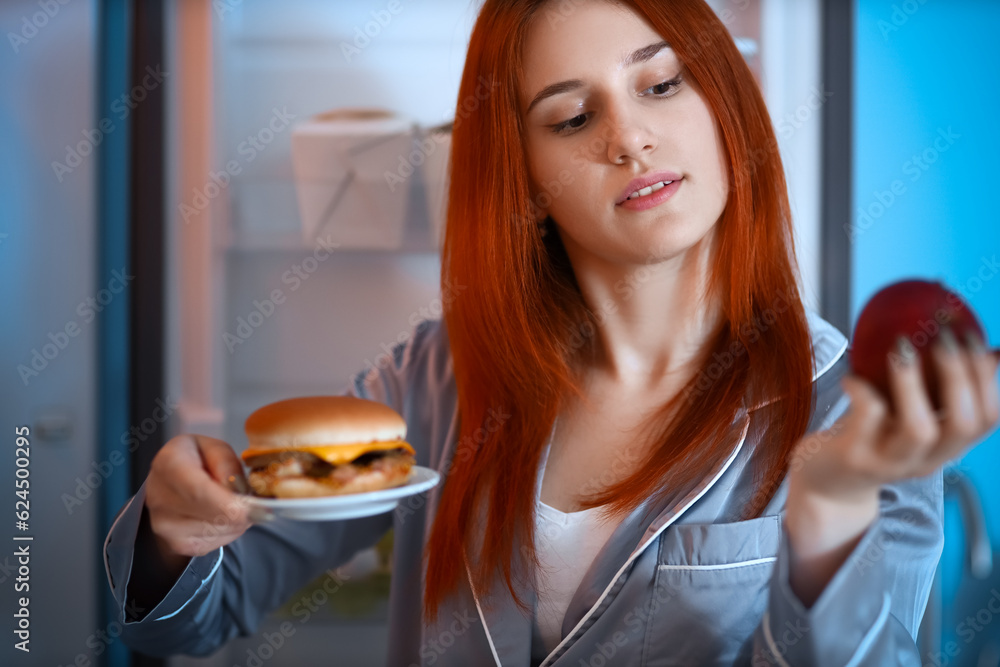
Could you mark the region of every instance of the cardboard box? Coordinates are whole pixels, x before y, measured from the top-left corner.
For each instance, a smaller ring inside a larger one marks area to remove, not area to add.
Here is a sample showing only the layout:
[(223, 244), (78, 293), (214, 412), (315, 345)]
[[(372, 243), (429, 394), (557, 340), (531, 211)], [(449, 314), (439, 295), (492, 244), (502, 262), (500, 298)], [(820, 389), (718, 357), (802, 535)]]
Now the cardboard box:
[(411, 169), (406, 168), (412, 148), (414, 124), (408, 119), (381, 109), (340, 109), (315, 116), (295, 126), (292, 131), (292, 158), (303, 237), (306, 242), (311, 242), (318, 236), (328, 235), (344, 249), (395, 249), (401, 246), (406, 217)]

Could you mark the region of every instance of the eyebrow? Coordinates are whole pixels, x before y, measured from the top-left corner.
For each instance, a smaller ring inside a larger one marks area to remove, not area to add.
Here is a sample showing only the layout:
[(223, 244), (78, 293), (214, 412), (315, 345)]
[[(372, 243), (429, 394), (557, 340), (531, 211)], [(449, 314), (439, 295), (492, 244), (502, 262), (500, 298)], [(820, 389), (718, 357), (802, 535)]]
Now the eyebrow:
[[(526, 114), (530, 112), (536, 105), (546, 98), (559, 94), (575, 90), (584, 86), (584, 82), (579, 79), (571, 79), (546, 86), (532, 100), (527, 109)], [(669, 42), (661, 41), (638, 49), (627, 56), (622, 61), (620, 67), (624, 69), (640, 63), (647, 62), (665, 48), (670, 48)]]

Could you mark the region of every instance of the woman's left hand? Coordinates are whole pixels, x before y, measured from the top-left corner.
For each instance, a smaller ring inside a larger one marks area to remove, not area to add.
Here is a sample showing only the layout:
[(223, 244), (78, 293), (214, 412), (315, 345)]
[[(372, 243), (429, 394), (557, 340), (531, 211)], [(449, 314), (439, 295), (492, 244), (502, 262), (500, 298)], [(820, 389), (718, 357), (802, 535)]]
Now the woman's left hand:
[(804, 436), (791, 455), (785, 521), (790, 541), (790, 587), (804, 605), (811, 606), (878, 515), (880, 486), (900, 480), (929, 475), (947, 462), (964, 454), (970, 446), (984, 439), (1000, 423), (1000, 395), (996, 379), (999, 358), (976, 339), (962, 348), (945, 332), (943, 342), (934, 343), (931, 350), (939, 382), (942, 409), (935, 414), (922, 375), (920, 362), (911, 346), (888, 359), (892, 401), (897, 410), (891, 413), (888, 401), (868, 382), (849, 373), (842, 378), (842, 386), (852, 402), (849, 409), (831, 428)]
[(790, 483), (801, 491), (832, 501), (852, 502), (876, 494), (882, 485), (904, 479), (929, 475), (948, 462), (965, 454), (971, 445), (981, 441), (1000, 424), (1000, 392), (997, 381), (998, 357), (976, 337), (961, 346), (946, 327), (930, 348), (938, 378), (942, 409), (935, 413), (922, 376), (919, 358), (909, 341), (887, 360), (894, 412), (890, 412), (889, 402), (870, 383), (852, 373), (842, 377), (842, 387), (852, 401), (849, 410), (828, 430), (807, 435), (796, 447), (790, 461)]

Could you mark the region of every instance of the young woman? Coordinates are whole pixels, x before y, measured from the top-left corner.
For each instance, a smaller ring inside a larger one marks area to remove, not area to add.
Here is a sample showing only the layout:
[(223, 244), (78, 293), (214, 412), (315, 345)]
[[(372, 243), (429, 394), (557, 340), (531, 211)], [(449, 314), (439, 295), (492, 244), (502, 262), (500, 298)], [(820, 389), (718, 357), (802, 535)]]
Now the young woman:
[(229, 444), (201, 436), (175, 437), (158, 453), (147, 481), (113, 526), (106, 548), (109, 577), (126, 619), (123, 640), (146, 653), (206, 653), (237, 634), (246, 634), (300, 587), (395, 528), (389, 665), (920, 665), (915, 639), (942, 546), (942, 465), (982, 439), (998, 423), (997, 361), (978, 340), (957, 342), (946, 333), (932, 351), (942, 382), (943, 410), (935, 414), (906, 340), (891, 371), (893, 404), (847, 370), (844, 336), (802, 305), (797, 287), (789, 206), (777, 144), (761, 94), (726, 29), (702, 0), (558, 1), (487, 0), (473, 32), (456, 110), (443, 279), (467, 287), (438, 322), (424, 321), (396, 351), (393, 366), (356, 375), (346, 392), (390, 404), (405, 417), (418, 463), (441, 471), (443, 484), (390, 514), (338, 523), (251, 522), (245, 509), (218, 480), (243, 473)]

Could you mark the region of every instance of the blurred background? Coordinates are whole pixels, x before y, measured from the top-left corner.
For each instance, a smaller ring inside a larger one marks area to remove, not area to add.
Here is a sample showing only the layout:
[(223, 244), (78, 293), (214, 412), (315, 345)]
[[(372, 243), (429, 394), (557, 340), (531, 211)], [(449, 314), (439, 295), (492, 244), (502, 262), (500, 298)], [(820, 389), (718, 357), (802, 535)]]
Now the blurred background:
[[(6, 503), (15, 504), (15, 427), (30, 427), (30, 529), (0, 529), (0, 591), (3, 637), (14, 637), (16, 535), (31, 535), (31, 654), (0, 645), (0, 665), (302, 665), (328, 662), (332, 643), (343, 666), (383, 664), (391, 534), (343, 568), (348, 583), (279, 650), (268, 652), (264, 633), (292, 616), (279, 609), (256, 636), (233, 641), (211, 657), (156, 660), (123, 647), (101, 557), (102, 541), (117, 511), (140, 484), (159, 445), (180, 431), (216, 435), (243, 450), (242, 422), (256, 406), (291, 395), (340, 392), (353, 374), (378, 362), (418, 319), (439, 317), (450, 290), (439, 285), (441, 205), (447, 183), (448, 125), (469, 101), (457, 100), (458, 83), (478, 2), (467, 0), (33, 0), (0, 2), (0, 203), (0, 278), (4, 323), (0, 330), (0, 419), (8, 444), (0, 469)], [(761, 85), (774, 121), (789, 182), (805, 302), (847, 334), (865, 300), (883, 285), (909, 276), (940, 280), (961, 294), (981, 315), (994, 347), (1000, 345), (1000, 215), (988, 199), (1000, 145), (996, 109), (1000, 108), (1000, 3), (990, 0), (714, 0), (710, 3), (733, 35)], [(924, 665), (1000, 665), (1000, 576), (991, 556), (1000, 546), (1000, 439), (995, 435), (947, 470), (946, 545), (920, 637)]]

